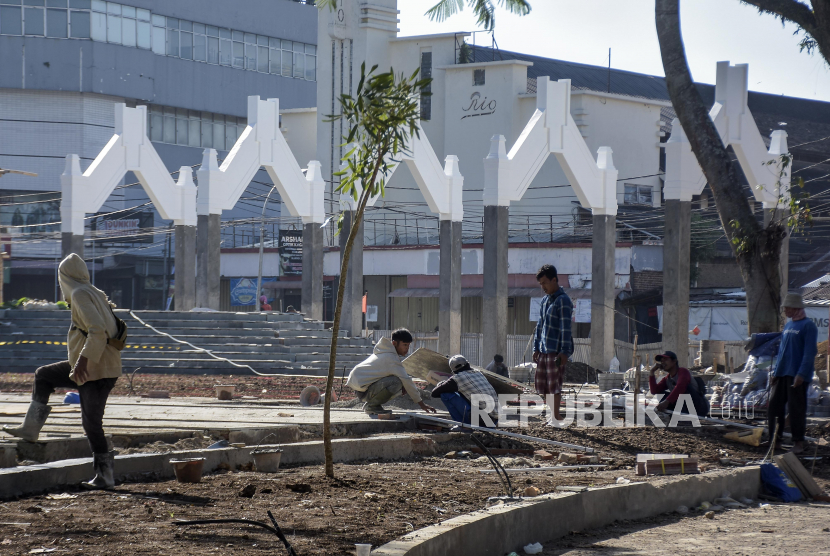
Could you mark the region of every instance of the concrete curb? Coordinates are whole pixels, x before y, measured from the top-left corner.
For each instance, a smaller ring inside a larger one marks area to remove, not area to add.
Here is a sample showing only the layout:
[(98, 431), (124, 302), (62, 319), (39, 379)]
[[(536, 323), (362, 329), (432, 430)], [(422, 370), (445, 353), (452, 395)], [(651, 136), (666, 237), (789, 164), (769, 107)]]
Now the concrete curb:
[[(203, 473), (208, 474), (223, 466), (233, 470), (251, 464), (253, 447), (182, 451), (159, 454), (139, 454), (116, 456), (115, 475), (117, 481), (135, 481), (149, 479), (168, 479), (174, 477), (174, 470), (168, 461), (172, 459), (198, 457), (205, 457)], [(0, 500), (33, 494), (68, 485), (76, 485), (92, 476), (92, 458), (81, 458), (38, 465), (5, 469), (0, 469)], [(347, 462), (377, 458), (387, 460), (401, 459), (416, 455), (435, 455), (435, 442), (425, 436), (401, 435), (385, 435), (366, 439), (334, 439), (332, 443), (335, 462)], [(316, 464), (324, 461), (323, 441), (312, 441), (283, 445), (282, 464)]]
[(498, 506), (457, 517), (433, 526), (421, 529), (382, 546), (371, 553), (376, 556), (430, 556), (438, 554), (468, 555), (473, 556), (502, 555), (512, 551), (520, 552), (523, 546), (536, 542), (544, 543), (566, 535), (572, 531), (583, 531), (602, 527), (621, 519), (640, 519), (674, 511), (679, 506), (695, 507), (702, 502), (721, 497), (724, 491), (729, 491), (734, 498), (757, 496), (760, 486), (760, 467), (754, 466), (729, 471), (685, 476), (659, 483), (639, 483), (593, 488), (581, 493), (552, 494), (517, 504)]

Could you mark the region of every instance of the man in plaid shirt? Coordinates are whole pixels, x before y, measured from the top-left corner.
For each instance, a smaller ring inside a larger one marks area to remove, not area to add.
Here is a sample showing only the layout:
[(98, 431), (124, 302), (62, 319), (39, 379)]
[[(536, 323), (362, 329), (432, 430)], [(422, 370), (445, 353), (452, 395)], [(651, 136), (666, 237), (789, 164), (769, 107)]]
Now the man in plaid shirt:
[(567, 360), (573, 352), (573, 342), (571, 330), (573, 303), (566, 293), (559, 287), (557, 271), (554, 266), (546, 264), (542, 266), (537, 274), (537, 279), (545, 295), (542, 302), (539, 319), (534, 333), (533, 360), (537, 365), (535, 384), (537, 393), (545, 399), (549, 393), (553, 395), (552, 407), (554, 416), (557, 421), (562, 419), (560, 412), (561, 393), (564, 381), (564, 371)]

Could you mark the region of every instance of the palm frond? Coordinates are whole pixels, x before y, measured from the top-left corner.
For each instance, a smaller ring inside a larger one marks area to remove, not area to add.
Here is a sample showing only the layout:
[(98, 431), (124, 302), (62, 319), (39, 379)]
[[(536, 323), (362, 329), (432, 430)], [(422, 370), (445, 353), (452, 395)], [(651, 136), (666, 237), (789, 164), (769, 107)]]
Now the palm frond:
[(441, 0), (440, 2), (428, 10), (426, 14), (431, 21), (442, 22), (446, 20), (453, 15), (464, 9), (464, 0)]

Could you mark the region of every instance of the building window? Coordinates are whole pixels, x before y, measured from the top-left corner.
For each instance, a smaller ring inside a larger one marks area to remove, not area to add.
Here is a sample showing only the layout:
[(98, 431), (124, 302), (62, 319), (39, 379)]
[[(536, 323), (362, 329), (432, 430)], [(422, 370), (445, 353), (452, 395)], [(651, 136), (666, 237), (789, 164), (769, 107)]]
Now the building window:
[(650, 186), (631, 184), (626, 184), (624, 187), (624, 203), (631, 205), (653, 205), (653, 198), (652, 187)]
[(26, 7), (24, 11), (24, 27), (26, 35), (37, 36), (44, 36), (44, 9), (40, 8)]
[(103, 0), (0, 0), (0, 35), (14, 35), (43, 36), (62, 39), (88, 39), (152, 51), (156, 54), (310, 81), (316, 81), (316, 45), (290, 41), (153, 14), (150, 10)]
[(155, 105), (151, 105), (148, 109), (149, 121), (149, 133), (151, 141), (192, 147), (213, 148), (220, 150), (230, 150), (246, 126), (246, 119), (223, 115)]
[(9, 35), (22, 35), (22, 11), (20, 7), (4, 6), (0, 6), (0, 34)]
[[(420, 106), (420, 120), (430, 121), (431, 117), (431, 82), (421, 89)], [(425, 79), (432, 77), (432, 52), (422, 52), (421, 55), (420, 74), (420, 78)]]
[(473, 86), (481, 86), (485, 85), (485, 69), (475, 69), (473, 72)]

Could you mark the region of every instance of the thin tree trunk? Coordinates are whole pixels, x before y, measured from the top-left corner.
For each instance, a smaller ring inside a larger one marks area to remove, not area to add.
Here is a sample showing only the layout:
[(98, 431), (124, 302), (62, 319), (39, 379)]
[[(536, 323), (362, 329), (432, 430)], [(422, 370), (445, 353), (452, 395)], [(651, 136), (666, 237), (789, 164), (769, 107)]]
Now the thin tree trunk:
[[(746, 287), (749, 333), (779, 331), (780, 299), (780, 279), (779, 264), (782, 230), (780, 223), (773, 223), (767, 228), (762, 227), (749, 207), (747, 193), (740, 184), (727, 151), (692, 80), (686, 58), (680, 27), (679, 0), (655, 0), (656, 25), (667, 86), (672, 104), (713, 193), (720, 220), (738, 263)], [(735, 241), (744, 247), (740, 250)]]
[[(342, 255), (341, 266), (332, 332), (329, 367), (325, 391), (323, 432), (325, 464), (325, 474), (329, 477), (334, 477), (330, 414), (331, 408), (331, 395), (335, 373), (337, 345), (342, 308), (342, 301), (344, 293), (349, 261), (354, 241), (359, 230), (363, 215), (372, 190), (371, 185), (363, 190), (353, 219), (349, 236)], [(378, 171), (377, 166), (373, 172), (372, 185)]]

